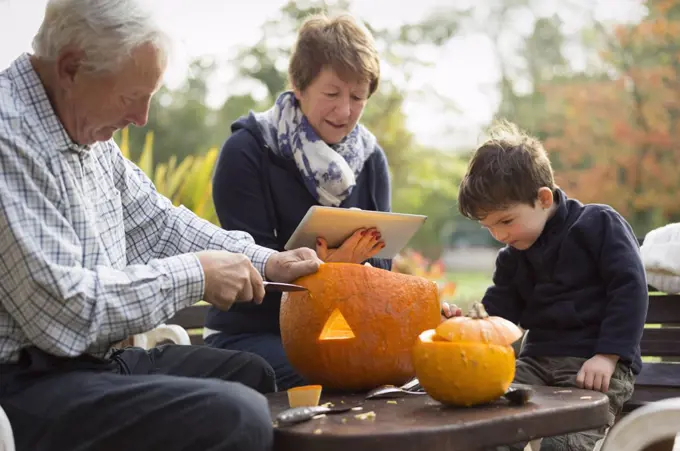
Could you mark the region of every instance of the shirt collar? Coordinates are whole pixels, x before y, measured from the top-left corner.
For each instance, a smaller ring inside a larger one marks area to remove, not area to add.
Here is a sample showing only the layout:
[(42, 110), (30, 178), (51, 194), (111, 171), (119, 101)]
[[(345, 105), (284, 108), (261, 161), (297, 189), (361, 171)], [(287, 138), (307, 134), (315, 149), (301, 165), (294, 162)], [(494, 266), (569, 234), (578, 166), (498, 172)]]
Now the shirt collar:
[(543, 230), (534, 246), (530, 248), (539, 247), (547, 241), (550, 241), (550, 237), (559, 234), (567, 220), (569, 209), (567, 202), (568, 198), (565, 192), (559, 188), (555, 188), (553, 195), (553, 200), (556, 205), (556, 209), (553, 215), (546, 223)]
[(559, 188), (555, 188), (555, 190), (553, 193), (553, 200), (556, 205), (556, 209), (553, 216), (546, 222), (545, 230), (549, 230), (559, 228), (560, 225), (564, 223), (568, 215), (567, 198), (566, 194)]
[(53, 108), (40, 78), (31, 63), (29, 54), (24, 53), (15, 60), (10, 67), (9, 71), (18, 89), (18, 96), (27, 108), (28, 114), (32, 114), (37, 118), (49, 137), (55, 148), (61, 151), (74, 151), (79, 153), (88, 151), (91, 146), (76, 144), (69, 136)]

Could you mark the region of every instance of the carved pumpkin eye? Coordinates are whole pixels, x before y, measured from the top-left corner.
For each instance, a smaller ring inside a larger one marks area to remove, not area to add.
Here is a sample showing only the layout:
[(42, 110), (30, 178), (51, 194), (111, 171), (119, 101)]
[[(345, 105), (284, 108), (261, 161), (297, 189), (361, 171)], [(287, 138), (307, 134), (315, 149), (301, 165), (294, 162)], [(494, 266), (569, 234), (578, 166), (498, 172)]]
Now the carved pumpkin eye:
[(340, 311), (336, 308), (331, 314), (324, 327), (319, 337), (319, 340), (343, 340), (355, 338), (353, 331)]

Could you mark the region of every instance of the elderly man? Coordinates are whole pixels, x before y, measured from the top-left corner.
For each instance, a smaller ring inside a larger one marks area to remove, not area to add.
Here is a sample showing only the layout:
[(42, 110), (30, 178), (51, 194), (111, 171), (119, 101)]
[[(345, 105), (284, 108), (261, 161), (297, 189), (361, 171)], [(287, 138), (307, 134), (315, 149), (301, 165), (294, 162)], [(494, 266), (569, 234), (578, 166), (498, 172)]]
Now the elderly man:
[(274, 390), (273, 369), (255, 355), (203, 347), (168, 346), (148, 351), (136, 348), (112, 349), (110, 344), (149, 330), (200, 299), (226, 310), (233, 302), (263, 299), (263, 278), (285, 282), (316, 271), (320, 262), (310, 248), (281, 254), (255, 245), (250, 235), (213, 226), (160, 195), (142, 171), (123, 158), (111, 135), (123, 126), (146, 124), (150, 98), (157, 90), (166, 65), (167, 39), (137, 0), (49, 0), (42, 24), (33, 42), (33, 55), (22, 55), (0, 74), (0, 357), (0, 403), (11, 421), (18, 450), (263, 450), (271, 447), (273, 433), (266, 400), (259, 392)]

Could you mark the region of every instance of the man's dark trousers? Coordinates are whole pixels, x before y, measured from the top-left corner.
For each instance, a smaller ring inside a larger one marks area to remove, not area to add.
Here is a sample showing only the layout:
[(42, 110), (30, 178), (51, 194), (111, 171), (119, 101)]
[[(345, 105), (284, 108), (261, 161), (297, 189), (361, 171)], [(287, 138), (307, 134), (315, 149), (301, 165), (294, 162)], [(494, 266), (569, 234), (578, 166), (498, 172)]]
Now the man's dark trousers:
[(147, 351), (136, 347), (116, 352), (107, 360), (88, 356), (72, 359), (55, 357), (35, 348), (24, 349), (18, 363), (0, 365), (0, 404), (5, 411), (13, 428), (17, 451), (118, 451), (123, 450), (194, 451), (255, 451), (272, 449), (273, 431), (267, 402), (262, 393), (275, 391), (275, 376), (272, 368), (261, 358), (253, 354), (198, 346), (166, 345)]

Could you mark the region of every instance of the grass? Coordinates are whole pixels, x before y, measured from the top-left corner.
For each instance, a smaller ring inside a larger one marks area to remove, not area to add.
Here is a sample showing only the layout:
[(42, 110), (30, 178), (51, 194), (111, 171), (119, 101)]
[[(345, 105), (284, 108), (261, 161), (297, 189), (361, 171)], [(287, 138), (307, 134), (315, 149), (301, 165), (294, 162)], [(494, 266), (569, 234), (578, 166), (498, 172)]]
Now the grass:
[(455, 283), (456, 287), (455, 294), (451, 302), (455, 303), (459, 307), (464, 311), (468, 310), (472, 303), (481, 300), (487, 288), (491, 283), (491, 273), (483, 272), (451, 272), (447, 274), (447, 279)]

